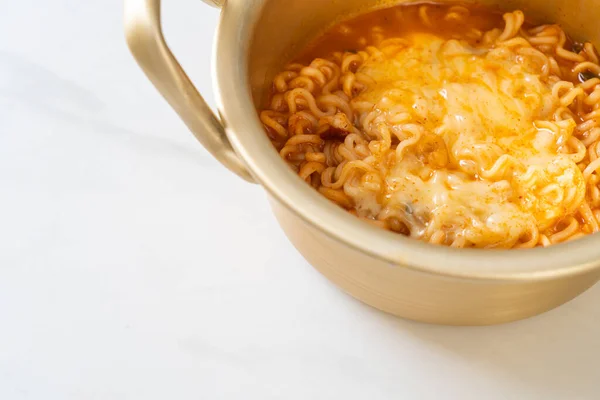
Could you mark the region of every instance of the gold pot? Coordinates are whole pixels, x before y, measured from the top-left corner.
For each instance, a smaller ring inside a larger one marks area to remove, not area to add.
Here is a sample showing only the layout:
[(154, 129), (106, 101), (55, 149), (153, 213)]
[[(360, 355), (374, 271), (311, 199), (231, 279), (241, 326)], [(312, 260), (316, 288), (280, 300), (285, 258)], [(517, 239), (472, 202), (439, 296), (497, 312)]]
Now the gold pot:
[[(229, 0), (223, 5), (215, 52), (216, 90), (221, 119), (213, 114), (170, 52), (162, 36), (160, 20), (160, 0), (125, 0), (125, 25), (127, 41), (134, 56), (149, 78), (206, 148), (229, 169), (247, 181), (259, 183), (267, 190), (273, 210), (287, 236), (308, 261), (324, 275), (351, 295), (381, 310), (410, 319), (440, 324), (473, 325), (495, 324), (529, 317), (551, 309), (579, 295), (600, 279), (600, 235), (591, 235), (579, 240), (549, 247), (524, 250), (495, 250), (455, 249), (427, 244), (370, 226), (334, 205), (299, 179), (274, 150), (260, 123), (255, 108), (264, 100), (273, 75), (313, 37), (334, 21), (346, 16), (399, 1), (359, 0)], [(540, 22), (557, 21), (573, 36), (599, 42), (600, 38), (597, 22), (600, 12), (594, 0), (579, 0), (575, 8), (570, 0), (518, 0), (498, 1), (486, 0), (481, 3), (495, 4), (506, 10), (520, 8)], [(221, 0), (204, 0), (219, 7)]]

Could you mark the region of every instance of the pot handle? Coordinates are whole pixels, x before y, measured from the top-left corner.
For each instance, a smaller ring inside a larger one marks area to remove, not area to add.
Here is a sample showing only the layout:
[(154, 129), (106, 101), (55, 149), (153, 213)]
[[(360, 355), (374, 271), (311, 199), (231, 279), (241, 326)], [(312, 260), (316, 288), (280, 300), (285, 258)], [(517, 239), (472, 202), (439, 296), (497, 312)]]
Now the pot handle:
[[(124, 19), (126, 40), (130, 50), (139, 65), (153, 84), (176, 112), (203, 146), (219, 161), (230, 170), (247, 181), (254, 182), (254, 180), (241, 160), (235, 153), (226, 135), (224, 127), (208, 106), (171, 52), (164, 39), (162, 31), (160, 13), (161, 0), (124, 0), (125, 8)], [(223, 0), (205, 0), (206, 3), (216, 6), (222, 5)]]

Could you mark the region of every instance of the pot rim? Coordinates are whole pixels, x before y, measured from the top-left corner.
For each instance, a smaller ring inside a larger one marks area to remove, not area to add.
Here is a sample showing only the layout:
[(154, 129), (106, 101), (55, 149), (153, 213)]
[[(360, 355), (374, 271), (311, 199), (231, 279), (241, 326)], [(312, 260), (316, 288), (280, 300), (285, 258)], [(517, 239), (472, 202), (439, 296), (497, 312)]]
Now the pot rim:
[(222, 10), (213, 51), (213, 72), (217, 105), (229, 139), (233, 147), (256, 179), (269, 194), (306, 222), (325, 232), (331, 237), (367, 254), (389, 263), (391, 267), (403, 267), (426, 273), (458, 278), (500, 281), (527, 281), (553, 279), (587, 273), (600, 267), (600, 236), (594, 234), (569, 242), (554, 245), (544, 248), (500, 250), (480, 249), (458, 249), (426, 243), (378, 228), (356, 218), (332, 203), (323, 196), (300, 180), (274, 150), (260, 122), (252, 100), (247, 70), (249, 45), (253, 34), (252, 27), (262, 8), (253, 6), (246, 0), (229, 0)]

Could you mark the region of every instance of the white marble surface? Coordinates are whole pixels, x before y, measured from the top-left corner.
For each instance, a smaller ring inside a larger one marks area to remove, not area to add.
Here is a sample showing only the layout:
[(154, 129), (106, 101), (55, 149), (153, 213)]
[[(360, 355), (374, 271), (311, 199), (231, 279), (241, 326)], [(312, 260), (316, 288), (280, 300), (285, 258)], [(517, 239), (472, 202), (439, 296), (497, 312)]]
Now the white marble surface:
[[(38, 0), (0, 1), (0, 399), (420, 399), (598, 399), (600, 395), (600, 289), (599, 285), (569, 304), (535, 319), (496, 327), (456, 328), (423, 325), (390, 317), (361, 304), (337, 290), (309, 266), (288, 243), (270, 213), (261, 188), (245, 183), (223, 169), (200, 147), (138, 69), (126, 49), (122, 35), (121, 1)], [(219, 12), (203, 6), (199, 0), (165, 0), (164, 15), (168, 39), (202, 92), (212, 99), (209, 53)]]

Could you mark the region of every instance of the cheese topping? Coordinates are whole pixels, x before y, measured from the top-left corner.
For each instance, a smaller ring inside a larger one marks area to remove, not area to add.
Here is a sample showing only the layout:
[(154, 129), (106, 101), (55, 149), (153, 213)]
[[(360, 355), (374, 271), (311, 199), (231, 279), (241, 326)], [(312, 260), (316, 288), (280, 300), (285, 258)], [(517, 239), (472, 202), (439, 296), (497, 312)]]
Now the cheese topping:
[[(381, 54), (372, 55), (356, 72), (373, 79), (369, 87), (353, 100), (354, 105), (364, 101), (375, 104), (375, 115), (363, 120), (361, 128), (376, 141), (382, 141), (382, 129), (388, 130), (399, 142), (396, 158), (385, 172), (385, 196), (378, 198), (368, 193), (354, 197), (359, 215), (366, 217), (390, 210), (400, 211), (408, 225), (416, 227), (409, 232), (415, 237), (431, 236), (437, 231), (443, 231), (454, 237), (462, 237), (474, 244), (510, 246), (527, 233), (532, 224), (544, 230), (578, 206), (585, 190), (581, 171), (570, 157), (561, 152), (565, 139), (572, 135), (576, 123), (571, 120), (555, 132), (547, 129), (552, 115), (559, 105), (552, 91), (553, 82), (541, 77), (541, 66), (538, 59), (522, 56), (509, 48), (473, 47), (463, 41), (447, 40), (431, 34), (418, 33), (404, 37), (401, 43), (382, 45)], [(377, 164), (385, 164), (384, 152), (380, 152)], [(435, 152), (440, 152), (441, 162), (435, 160)]]

